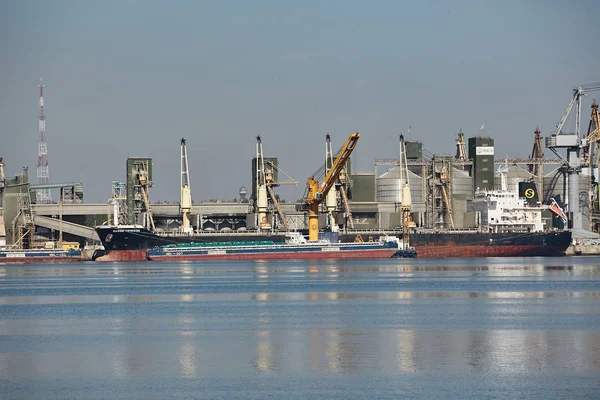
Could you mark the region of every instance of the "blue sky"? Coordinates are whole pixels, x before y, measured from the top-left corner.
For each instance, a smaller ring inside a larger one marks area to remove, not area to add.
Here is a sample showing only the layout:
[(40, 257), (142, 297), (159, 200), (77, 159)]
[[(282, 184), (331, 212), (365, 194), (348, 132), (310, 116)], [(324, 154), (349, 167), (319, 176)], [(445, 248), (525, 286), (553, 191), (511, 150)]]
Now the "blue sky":
[[(354, 171), (373, 172), (375, 159), (397, 157), (397, 136), (412, 124), (411, 140), (421, 140), (429, 153), (454, 154), (456, 134), (461, 127), (467, 136), (475, 136), (485, 122), (485, 134), (495, 137), (497, 156), (524, 157), (531, 152), (533, 132), (538, 125), (544, 136), (551, 132), (567, 106), (573, 86), (599, 81), (598, 22), (600, 3), (593, 1), (301, 1), (23, 1), (0, 1), (0, 153), (11, 176), (27, 165), (35, 181), (39, 77), (44, 77), (50, 174), (53, 182), (84, 180), (87, 202), (107, 201), (111, 181), (124, 179), (126, 156), (152, 156), (155, 162), (153, 200), (179, 200), (179, 138), (187, 137), (193, 200), (236, 197), (239, 186), (251, 187), (251, 159), (254, 155), (256, 134), (262, 135), (265, 155), (279, 157), (281, 168), (302, 183), (281, 189), (282, 197), (295, 200), (303, 195), (306, 178), (324, 163), (324, 135), (329, 132), (337, 149), (352, 131), (362, 132), (354, 159)], [(585, 127), (592, 95), (583, 106)]]

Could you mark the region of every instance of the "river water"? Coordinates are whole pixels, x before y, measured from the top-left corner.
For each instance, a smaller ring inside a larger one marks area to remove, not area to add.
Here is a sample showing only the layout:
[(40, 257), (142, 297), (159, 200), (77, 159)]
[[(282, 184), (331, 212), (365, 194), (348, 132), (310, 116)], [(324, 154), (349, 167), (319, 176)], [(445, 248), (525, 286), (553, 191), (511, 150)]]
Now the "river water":
[(411, 260), (236, 262), (31, 265), (0, 265), (0, 399), (172, 399), (195, 398), (226, 399), (304, 398), (355, 399), (441, 398), (556, 399), (600, 398), (600, 258), (560, 258)]

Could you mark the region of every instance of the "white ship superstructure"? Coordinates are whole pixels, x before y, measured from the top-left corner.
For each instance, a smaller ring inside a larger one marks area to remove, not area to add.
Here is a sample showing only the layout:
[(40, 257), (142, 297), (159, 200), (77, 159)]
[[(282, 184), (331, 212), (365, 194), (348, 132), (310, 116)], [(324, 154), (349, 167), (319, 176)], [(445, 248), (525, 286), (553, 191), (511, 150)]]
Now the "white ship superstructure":
[(501, 190), (476, 190), (473, 200), (473, 209), (480, 214), (480, 223), (483, 230), (490, 232), (504, 232), (508, 231), (523, 232), (538, 232), (543, 231), (542, 212), (549, 208), (540, 204), (532, 205), (524, 198), (520, 197), (516, 191), (510, 191), (506, 189), (506, 175), (505, 171), (500, 171), (501, 181)]

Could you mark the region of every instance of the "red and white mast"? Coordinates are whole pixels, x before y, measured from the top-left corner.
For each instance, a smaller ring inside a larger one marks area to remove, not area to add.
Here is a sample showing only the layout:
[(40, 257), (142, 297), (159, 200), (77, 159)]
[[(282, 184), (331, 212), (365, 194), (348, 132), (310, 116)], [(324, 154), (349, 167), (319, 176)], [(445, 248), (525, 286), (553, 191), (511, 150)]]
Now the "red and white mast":
[[(46, 130), (45, 127), (44, 103), (43, 92), (44, 86), (42, 79), (40, 79), (39, 90), (40, 88), (40, 107), (39, 126), (40, 140), (38, 144), (37, 178), (39, 184), (49, 184), (49, 172), (47, 156)], [(36, 199), (38, 204), (51, 203), (52, 201), (50, 189), (36, 189)]]

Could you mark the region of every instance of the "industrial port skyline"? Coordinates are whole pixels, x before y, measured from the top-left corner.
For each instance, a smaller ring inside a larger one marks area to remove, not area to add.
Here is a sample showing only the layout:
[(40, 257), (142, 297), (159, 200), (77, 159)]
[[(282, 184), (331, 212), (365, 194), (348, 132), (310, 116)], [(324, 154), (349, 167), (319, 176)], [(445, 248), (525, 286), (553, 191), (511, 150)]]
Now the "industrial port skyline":
[[(20, 38), (5, 47), (0, 85), (4, 88), (0, 110), (0, 156), (4, 157), (7, 175), (14, 175), (29, 166), (31, 183), (36, 183), (38, 84), (41, 76), (45, 83), (48, 156), (51, 182), (84, 181), (86, 202), (107, 201), (111, 181), (124, 179), (127, 156), (151, 156), (155, 164), (152, 198), (157, 201), (179, 200), (179, 138), (188, 138), (193, 200), (236, 198), (239, 186), (251, 186), (251, 163), (257, 133), (263, 137), (265, 155), (279, 158), (281, 168), (300, 182), (297, 187), (280, 187), (280, 197), (292, 201), (302, 197), (307, 177), (324, 163), (324, 134), (330, 133), (336, 149), (351, 131), (362, 132), (353, 160), (354, 172), (372, 172), (375, 158), (397, 158), (398, 134), (405, 133), (408, 140), (422, 140), (425, 149), (434, 154), (454, 154), (456, 134), (462, 127), (466, 137), (481, 135), (495, 138), (496, 158), (529, 156), (536, 125), (546, 137), (553, 131), (570, 99), (573, 86), (598, 81), (594, 70), (600, 60), (596, 53), (587, 51), (599, 30), (589, 10), (598, 7), (592, 2), (552, 4), (542, 9), (529, 4), (482, 4), (478, 2), (423, 4), (380, 3), (382, 8), (332, 2), (319, 7), (309, 4), (296, 8), (284, 4), (206, 3), (181, 2), (173, 6), (113, 2), (72, 5), (23, 1), (4, 5), (0, 20), (4, 37)], [(584, 129), (592, 95), (582, 104)]]

